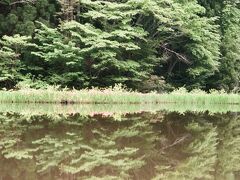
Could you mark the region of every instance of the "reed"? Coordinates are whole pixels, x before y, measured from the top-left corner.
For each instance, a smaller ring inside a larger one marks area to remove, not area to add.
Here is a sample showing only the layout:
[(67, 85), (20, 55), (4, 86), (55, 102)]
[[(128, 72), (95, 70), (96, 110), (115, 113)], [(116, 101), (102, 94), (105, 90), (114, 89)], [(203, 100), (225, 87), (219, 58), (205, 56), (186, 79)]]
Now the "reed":
[(185, 104), (180, 105), (176, 103), (149, 104), (72, 104), (68, 105), (56, 104), (34, 104), (16, 103), (2, 104), (0, 102), (0, 113), (17, 113), (23, 115), (68, 115), (79, 114), (83, 116), (92, 116), (96, 115), (111, 116), (115, 116), (120, 117), (118, 116), (122, 115), (147, 112), (151, 113), (164, 112), (175, 112), (183, 114), (187, 112), (202, 113), (207, 112), (210, 114), (221, 113), (223, 114), (229, 112), (240, 112), (240, 106), (238, 105), (225, 104), (221, 105), (217, 104), (213, 105)]
[(54, 103), (61, 104), (59, 103), (68, 104), (74, 103), (77, 104), (155, 104), (162, 103), (193, 104), (203, 104), (207, 105), (216, 104), (240, 104), (240, 96), (239, 94), (220, 92), (222, 91), (211, 91), (209, 94), (199, 90), (196, 90), (189, 92), (182, 88), (177, 90), (170, 93), (166, 93), (160, 94), (154, 92), (148, 93), (143, 93), (132, 91), (127, 91), (126, 89), (113, 87), (115, 88), (97, 89), (69, 90), (58, 90), (51, 88), (44, 90), (26, 89), (15, 91), (0, 91), (0, 103)]

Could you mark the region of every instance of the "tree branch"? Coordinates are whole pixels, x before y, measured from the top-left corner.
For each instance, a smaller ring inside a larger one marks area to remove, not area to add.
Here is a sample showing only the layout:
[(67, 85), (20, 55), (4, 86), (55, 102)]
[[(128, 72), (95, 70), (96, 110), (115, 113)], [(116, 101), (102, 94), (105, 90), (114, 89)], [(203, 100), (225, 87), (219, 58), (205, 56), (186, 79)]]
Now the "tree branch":
[(35, 0), (19, 0), (21, 1), (17, 1), (10, 3), (6, 3), (0, 2), (0, 4), (2, 4), (10, 6), (17, 4), (30, 3), (34, 3), (37, 1)]
[(160, 45), (160, 47), (166, 51), (171, 53), (175, 55), (178, 59), (180, 61), (186, 64), (190, 65), (193, 63), (191, 62), (183, 55), (181, 55), (181, 54), (174, 51), (166, 47), (164, 43), (164, 45)]

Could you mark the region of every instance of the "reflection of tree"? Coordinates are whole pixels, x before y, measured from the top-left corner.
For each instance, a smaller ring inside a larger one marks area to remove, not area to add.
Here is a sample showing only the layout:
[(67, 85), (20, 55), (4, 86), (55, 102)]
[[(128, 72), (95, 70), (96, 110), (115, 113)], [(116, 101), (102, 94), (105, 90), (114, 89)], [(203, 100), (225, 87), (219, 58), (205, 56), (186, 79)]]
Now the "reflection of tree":
[(119, 122), (107, 117), (98, 121), (85, 123), (84, 123), (81, 129), (73, 129), (62, 136), (50, 135), (33, 142), (38, 147), (40, 155), (36, 155), (39, 171), (44, 171), (50, 167), (58, 167), (62, 173), (78, 174), (89, 178), (93, 174), (98, 177), (104, 177), (107, 175), (111, 175), (111, 177), (125, 178), (129, 178), (132, 176), (136, 176), (135, 171), (143, 166), (144, 166), (146, 157), (152, 155), (151, 151), (154, 151), (154, 143), (157, 139), (156, 134), (152, 130), (151, 125), (144, 119), (133, 117), (124, 118)]
[(213, 178), (211, 174), (214, 170), (214, 166), (216, 162), (217, 148), (217, 133), (216, 129), (210, 124), (201, 124), (194, 122), (187, 125), (188, 131), (193, 135), (194, 139), (184, 150), (186, 159), (179, 161), (176, 160), (174, 164), (167, 162), (163, 165), (158, 165), (157, 167), (158, 175), (153, 179), (170, 179), (177, 180), (186, 179), (191, 180), (198, 178), (209, 179)]
[[(119, 178), (129, 178), (134, 170), (141, 168), (145, 164), (144, 157), (145, 152), (149, 156), (145, 151), (150, 149), (154, 149), (154, 142), (157, 138), (153, 132), (150, 124), (146, 120), (136, 117), (124, 118), (119, 122), (110, 117), (96, 117), (89, 119), (76, 114), (66, 117), (59, 116), (55, 117), (44, 116), (22, 117), (17, 121), (13, 121), (14, 118), (5, 117), (5, 123), (2, 127), (5, 132), (2, 138), (7, 138), (9, 142), (2, 144), (2, 149), (1, 151), (5, 158), (18, 159), (32, 159), (36, 159), (36, 170), (43, 175), (51, 171), (58, 171), (64, 174), (76, 174), (85, 178), (89, 178), (93, 175), (97, 177), (103, 177), (107, 176), (110, 178), (118, 177)], [(15, 128), (19, 130), (19, 134), (13, 136), (9, 133), (13, 130), (10, 124), (14, 124)], [(12, 141), (14, 142), (10, 145), (7, 145)], [(100, 119), (98, 122), (95, 118)], [(24, 137), (24, 141), (20, 140)], [(19, 143), (15, 142), (19, 139)], [(38, 132), (36, 135), (36, 129)]]
[[(28, 148), (26, 148), (26, 144), (24, 145), (23, 146), (24, 143), (21, 138), (22, 134), (26, 131), (27, 127), (23, 124), (21, 124), (22, 120), (22, 116), (21, 116), (14, 114), (0, 114), (0, 165), (0, 179), (19, 179), (19, 177), (24, 177), (24, 175), (30, 179), (35, 179), (35, 165), (34, 161), (28, 159), (32, 157), (28, 153), (32, 150)], [(25, 159), (27, 158), (28, 160)]]
[(207, 113), (186, 113), (181, 115), (177, 113), (166, 113), (161, 112), (153, 114), (149, 113), (133, 114), (124, 115), (117, 119), (122, 121), (117, 121), (115, 117), (106, 117), (99, 115), (94, 115), (93, 117), (83, 116), (79, 114), (61, 115), (43, 115), (25, 116), (18, 114), (0, 114), (0, 179), (26, 179), (27, 176), (31, 179), (64, 179), (68, 178), (73, 179), (149, 179), (185, 179), (212, 179), (215, 177), (218, 179), (227, 179), (236, 176), (236, 172), (240, 171), (239, 165), (240, 161), (240, 119), (238, 114), (230, 113), (225, 115), (219, 114), (209, 116)]
[[(3, 114), (1, 114), (0, 119), (0, 133), (1, 131), (0, 137), (1, 141), (0, 142), (0, 149), (5, 158), (9, 158), (13, 157), (17, 159), (27, 158), (28, 157), (27, 152), (22, 152), (19, 147), (19, 145), (21, 142), (21, 136), (24, 131), (26, 131), (26, 126), (20, 123), (16, 123), (16, 119), (19, 119), (21, 122), (21, 117), (19, 116), (14, 116)], [(16, 149), (13, 148), (16, 147)]]
[(227, 116), (222, 117), (222, 123), (219, 128), (219, 134), (221, 141), (220, 146), (219, 144), (218, 161), (219, 161), (218, 166), (219, 167), (217, 170), (218, 178), (216, 179), (237, 179), (235, 173), (240, 171), (240, 165), (239, 167), (240, 161), (240, 118), (239, 114), (233, 113), (232, 113)]

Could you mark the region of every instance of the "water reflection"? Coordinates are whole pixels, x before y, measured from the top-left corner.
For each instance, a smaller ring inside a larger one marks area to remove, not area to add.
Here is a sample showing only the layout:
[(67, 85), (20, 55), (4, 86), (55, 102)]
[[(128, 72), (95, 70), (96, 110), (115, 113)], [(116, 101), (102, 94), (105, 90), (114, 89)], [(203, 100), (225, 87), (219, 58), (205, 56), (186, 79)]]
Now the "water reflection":
[(102, 114), (82, 115), (78, 113), (66, 114), (29, 115), (16, 113), (0, 113), (0, 179), (6, 180), (15, 179), (121, 179), (229, 179), (240, 179), (240, 113), (230, 113), (223, 114), (195, 113), (187, 112), (183, 113), (160, 111), (153, 113), (148, 112), (130, 113), (126, 113), (117, 118), (107, 114)]

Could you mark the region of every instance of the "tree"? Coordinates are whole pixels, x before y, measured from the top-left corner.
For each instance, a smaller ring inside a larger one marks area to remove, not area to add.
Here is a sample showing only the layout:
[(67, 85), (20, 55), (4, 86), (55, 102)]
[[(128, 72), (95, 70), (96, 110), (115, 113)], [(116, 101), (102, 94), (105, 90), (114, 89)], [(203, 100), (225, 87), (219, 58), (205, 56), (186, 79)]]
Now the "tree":
[(239, 37), (240, 31), (240, 10), (239, 6), (240, 6), (239, 2), (237, 2), (225, 1), (224, 10), (223, 8), (222, 17), (222, 27), (223, 31), (222, 46), (222, 53), (221, 66), (219, 74), (220, 78), (218, 82), (218, 87), (237, 92), (238, 91), (239, 93), (240, 79), (240, 60), (239, 56), (240, 52), (240, 35)]
[(35, 22), (37, 20), (43, 22), (47, 24), (53, 24), (57, 23), (57, 19), (55, 15), (55, 14), (58, 10), (58, 6), (59, 6), (55, 0), (52, 1), (48, 0), (43, 0), (39, 1), (33, 0), (1, 0), (0, 3), (0, 36), (5, 35), (11, 35), (15, 34), (26, 35), (32, 35), (36, 27)]
[[(60, 84), (64, 86), (80, 88), (95, 86), (110, 86), (116, 83), (122, 83), (131, 88), (146, 91), (157, 89), (161, 91), (175, 87), (186, 86), (187, 89), (199, 88), (207, 90), (214, 88), (238, 91), (239, 81), (238, 57), (239, 51), (239, 2), (227, 0), (223, 1), (198, 0), (154, 0), (138, 1), (134, 0), (120, 1), (67, 0), (19, 1), (2, 0), (0, 4), (0, 35), (13, 35), (17, 33), (24, 35), (31, 35), (36, 47), (32, 47), (25, 51), (20, 53), (19, 59), (24, 70), (23, 75), (39, 79), (49, 84)], [(151, 85), (152, 89), (144, 87), (145, 82)]]
[(181, 86), (185, 85), (189, 88), (205, 88), (207, 83), (207, 79), (218, 70), (220, 51), (219, 53), (220, 36), (218, 32), (218, 27), (215, 23), (215, 18), (209, 18), (204, 16), (205, 9), (199, 5), (196, 1), (165, 1), (161, 0), (155, 1), (143, 1), (140, 5), (144, 14), (139, 17), (140, 21), (149, 33), (149, 37), (148, 42), (152, 42), (154, 48), (158, 49), (158, 55), (163, 59), (165, 63), (161, 63), (159, 67), (156, 69), (156, 73), (165, 77), (166, 77), (168, 83), (170, 83), (176, 86)]
[[(82, 13), (81, 18), (89, 23), (70, 21), (62, 22), (59, 28), (51, 29), (43, 25), (36, 33), (35, 39), (38, 41), (38, 51), (32, 53), (45, 61), (50, 63), (49, 65), (53, 72), (51, 76), (55, 76), (57, 80), (58, 70), (61, 75), (66, 73), (66, 75), (61, 82), (65, 81), (67, 85), (78, 87), (95, 86), (109, 86), (118, 83), (125, 83), (131, 87), (135, 87), (141, 83), (142, 79), (147, 78), (153, 70), (152, 69), (154, 63), (158, 60), (150, 50), (149, 53), (146, 44), (146, 40), (144, 37), (148, 34), (139, 26), (131, 26), (132, 19), (137, 10), (132, 9), (132, 5), (127, 3), (105, 2), (98, 2), (86, 1), (81, 4), (87, 9), (85, 13)], [(79, 83), (74, 82), (74, 79), (82, 79), (83, 81)], [(64, 51), (65, 50), (72, 54), (67, 54), (68, 57), (65, 56)], [(50, 83), (58, 83), (61, 81), (55, 80)], [(68, 74), (73, 77), (67, 78)], [(147, 53), (142, 54), (142, 50)], [(62, 64), (60, 69), (58, 64)], [(121, 14), (118, 18), (117, 14)], [(72, 61), (66, 63), (64, 61)]]
[(2, 40), (0, 40), (0, 65), (1, 69), (0, 74), (0, 80), (1, 84), (0, 87), (3, 88), (11, 88), (19, 81), (23, 78), (23, 77), (20, 71), (22, 70), (24, 66), (23, 65), (20, 60), (20, 56), (26, 47), (31, 46), (33, 45), (27, 42), (32, 38), (26, 36), (14, 35), (13, 37), (11, 36), (3, 36)]

